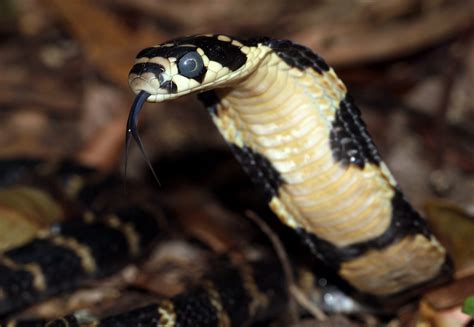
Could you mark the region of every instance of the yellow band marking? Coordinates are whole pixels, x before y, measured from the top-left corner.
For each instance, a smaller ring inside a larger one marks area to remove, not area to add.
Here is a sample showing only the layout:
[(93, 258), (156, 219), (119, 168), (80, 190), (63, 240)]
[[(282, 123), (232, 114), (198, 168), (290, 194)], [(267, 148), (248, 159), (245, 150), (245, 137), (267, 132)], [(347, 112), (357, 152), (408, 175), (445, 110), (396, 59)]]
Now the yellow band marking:
[(249, 310), (251, 318), (261, 309), (266, 308), (269, 304), (269, 300), (267, 296), (259, 290), (258, 286), (255, 280), (254, 275), (253, 268), (247, 263), (243, 262), (239, 267), (239, 271), (242, 278), (244, 287), (252, 300), (249, 305)]
[(117, 216), (111, 215), (106, 217), (105, 221), (108, 226), (117, 230), (124, 235), (127, 241), (129, 250), (132, 256), (136, 256), (140, 254), (140, 237), (132, 224), (123, 222)]
[(86, 245), (80, 243), (76, 240), (72, 238), (59, 235), (55, 235), (50, 239), (53, 244), (72, 250), (81, 260), (81, 265), (85, 272), (90, 273), (94, 273), (97, 268), (95, 260), (91, 252), (91, 249)]
[(218, 34), (217, 39), (224, 42), (231, 42), (232, 40), (231, 38), (225, 35), (219, 35)]
[(243, 45), (240, 41), (234, 40), (232, 40), (231, 44), (238, 47), (243, 47)]
[(407, 288), (429, 280), (437, 276), (445, 260), (445, 251), (439, 243), (433, 237), (429, 239), (420, 234), (407, 236), (398, 242), (380, 250), (371, 250), (362, 256), (348, 262), (342, 264), (339, 272), (341, 276), (347, 280), (360, 291), (383, 296), (394, 294)]
[(46, 288), (46, 283), (43, 271), (39, 265), (35, 263), (30, 263), (24, 264), (18, 263), (11, 259), (2, 255), (0, 258), (0, 264), (1, 264), (13, 270), (21, 270), (26, 271), (31, 274), (33, 280), (33, 284), (34, 288), (38, 291), (44, 291)]
[(34, 286), (38, 291), (42, 291), (46, 290), (46, 282), (45, 277), (41, 268), (38, 264), (33, 263), (29, 263), (29, 264), (24, 265), (24, 269), (31, 273), (33, 277), (33, 284)]
[(208, 293), (211, 304), (215, 311), (218, 318), (218, 327), (227, 327), (231, 326), (230, 319), (228, 315), (223, 306), (221, 297), (214, 284), (209, 280), (205, 280), (203, 284), (206, 291)]
[(161, 300), (158, 306), (159, 321), (159, 325), (157, 326), (168, 327), (172, 327), (176, 326), (176, 314), (173, 302), (170, 300)]

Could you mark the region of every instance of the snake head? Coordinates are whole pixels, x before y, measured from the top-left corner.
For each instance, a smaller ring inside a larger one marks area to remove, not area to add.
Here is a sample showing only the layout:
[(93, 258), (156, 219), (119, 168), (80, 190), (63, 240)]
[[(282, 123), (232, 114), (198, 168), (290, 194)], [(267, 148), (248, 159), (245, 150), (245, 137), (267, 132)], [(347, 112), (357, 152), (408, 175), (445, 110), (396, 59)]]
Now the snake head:
[[(144, 49), (137, 54), (135, 62), (129, 73), (129, 84), (133, 92), (137, 95), (131, 109), (127, 125), (126, 138), (126, 156), (132, 138), (137, 144), (142, 154), (156, 179), (156, 175), (147, 156), (137, 130), (138, 115), (145, 102), (160, 102), (176, 98), (188, 93), (205, 91), (211, 88), (221, 88), (229, 85), (251, 73), (258, 63), (260, 48), (254, 47), (251, 53), (250, 47), (235, 39), (221, 35), (198, 35), (176, 39), (159, 45)], [(125, 160), (125, 171), (126, 173), (127, 160)]]
[(129, 83), (133, 92), (137, 94), (141, 91), (145, 91), (150, 94), (146, 101), (153, 102), (159, 102), (175, 98), (188, 93), (205, 91), (211, 88), (225, 87), (237, 79), (249, 74), (257, 63), (255, 49), (250, 53), (251, 49), (240, 41), (222, 35), (199, 35), (176, 39), (159, 45), (144, 49), (137, 54), (135, 63), (129, 74)]

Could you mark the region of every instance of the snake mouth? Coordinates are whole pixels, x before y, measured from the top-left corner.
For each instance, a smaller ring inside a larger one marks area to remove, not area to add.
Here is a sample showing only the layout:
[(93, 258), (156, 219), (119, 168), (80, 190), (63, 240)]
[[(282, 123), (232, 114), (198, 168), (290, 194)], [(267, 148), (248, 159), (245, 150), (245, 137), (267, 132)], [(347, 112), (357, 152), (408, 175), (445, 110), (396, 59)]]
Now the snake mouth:
[(131, 74), (129, 76), (129, 85), (134, 94), (138, 95), (141, 91), (144, 91), (150, 94), (156, 94), (159, 90), (159, 82), (156, 77), (152, 76), (145, 76), (150, 74), (139, 75), (135, 75)]
[[(177, 92), (176, 91), (176, 85), (163, 74), (157, 76), (152, 73), (147, 72), (140, 75), (132, 74), (129, 75), (129, 85), (133, 92), (137, 95), (142, 91), (146, 92), (153, 96), (154, 95), (165, 95)], [(148, 99), (149, 101), (152, 99)]]
[(146, 91), (151, 95), (163, 95), (177, 93), (177, 85), (173, 82), (171, 77), (166, 71), (163, 65), (152, 62), (136, 63), (129, 72), (129, 84), (132, 90), (136, 94), (138, 94), (142, 91)]

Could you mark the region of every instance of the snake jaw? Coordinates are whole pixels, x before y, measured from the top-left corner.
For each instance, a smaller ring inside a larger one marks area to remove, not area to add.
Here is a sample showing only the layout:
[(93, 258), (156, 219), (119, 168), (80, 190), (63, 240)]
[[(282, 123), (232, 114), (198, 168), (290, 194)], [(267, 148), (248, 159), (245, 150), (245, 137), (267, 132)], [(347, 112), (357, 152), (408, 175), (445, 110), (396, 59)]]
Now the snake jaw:
[(160, 185), (160, 183), (155, 172), (153, 168), (150, 160), (144, 148), (143, 144), (139, 135), (137, 126), (138, 120), (138, 116), (145, 102), (150, 95), (147, 91), (141, 89), (138, 93), (133, 103), (128, 117), (127, 124), (125, 142), (125, 150), (124, 171), (125, 177), (127, 172), (128, 159), (128, 155), (131, 139), (133, 138), (136, 144), (137, 144), (142, 155), (153, 175), (158, 184)]
[(137, 96), (141, 91), (145, 91), (151, 95), (163, 92), (163, 89), (159, 90), (164, 79), (161, 75), (156, 76), (150, 73), (139, 74), (129, 74), (129, 83), (130, 87)]

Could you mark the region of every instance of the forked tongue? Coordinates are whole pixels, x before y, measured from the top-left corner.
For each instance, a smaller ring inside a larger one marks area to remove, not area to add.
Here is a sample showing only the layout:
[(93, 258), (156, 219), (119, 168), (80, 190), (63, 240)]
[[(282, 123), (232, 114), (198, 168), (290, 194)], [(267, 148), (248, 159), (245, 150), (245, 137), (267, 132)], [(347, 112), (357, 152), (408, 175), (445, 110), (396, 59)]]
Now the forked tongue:
[(146, 100), (151, 94), (145, 91), (140, 91), (136, 97), (131, 107), (127, 123), (126, 135), (125, 144), (125, 150), (124, 173), (126, 178), (127, 173), (128, 155), (131, 138), (132, 136), (138, 146), (143, 157), (151, 171), (157, 183), (161, 186), (157, 176), (153, 168), (150, 160), (145, 150), (142, 142), (138, 133), (137, 124), (138, 120), (138, 116)]

